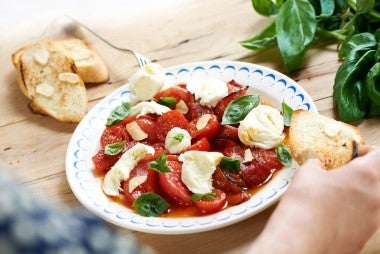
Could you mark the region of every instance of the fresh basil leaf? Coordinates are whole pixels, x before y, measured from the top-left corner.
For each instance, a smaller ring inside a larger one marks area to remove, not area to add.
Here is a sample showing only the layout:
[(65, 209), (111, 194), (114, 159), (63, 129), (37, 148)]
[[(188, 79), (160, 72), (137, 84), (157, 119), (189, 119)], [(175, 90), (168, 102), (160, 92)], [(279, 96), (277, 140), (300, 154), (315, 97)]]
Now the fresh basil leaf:
[(178, 143), (181, 143), (184, 137), (184, 134), (180, 133), (178, 134), (172, 138), (178, 141)]
[(289, 167), (292, 163), (292, 156), (290, 152), (290, 151), (286, 145), (282, 144), (281, 144), (277, 146), (276, 145), (275, 149), (277, 156), (278, 160), (285, 166)]
[(273, 23), (256, 36), (246, 40), (240, 42), (241, 45), (249, 49), (255, 50), (259, 50), (272, 48), (277, 46), (277, 40), (275, 22), (273, 22)]
[(159, 104), (169, 107), (170, 109), (174, 109), (176, 105), (176, 98), (172, 97), (162, 97), (156, 102)]
[(240, 169), (240, 161), (239, 159), (223, 156), (219, 164), (220, 168), (228, 171), (229, 172), (233, 172), (231, 173), (238, 172)]
[(159, 216), (169, 209), (169, 205), (162, 197), (157, 194), (153, 193), (145, 193), (141, 195), (133, 202), (133, 206), (140, 215), (147, 217), (155, 217)]
[(369, 116), (373, 117), (375, 116), (379, 116), (380, 114), (380, 109), (379, 111), (380, 103), (380, 85), (379, 87), (380, 81), (380, 62), (378, 62), (372, 66), (367, 75), (365, 85), (367, 94), (371, 101), (371, 109), (369, 113)]
[(207, 200), (211, 200), (217, 197), (215, 193), (207, 193), (203, 194), (197, 193), (195, 193), (191, 195), (190, 199), (193, 201)]
[(260, 96), (258, 95), (246, 95), (234, 100), (229, 103), (223, 115), (222, 120), (222, 125), (239, 123), (240, 121), (244, 119), (249, 112), (259, 104), (260, 100)]
[(123, 150), (125, 146), (126, 142), (124, 139), (124, 141), (106, 145), (105, 150), (104, 148), (104, 153), (111, 156), (116, 155), (123, 151)]
[(356, 0), (357, 14), (362, 14), (370, 12), (374, 8), (375, 4), (375, 0)]
[(160, 173), (166, 173), (171, 172), (171, 171), (167, 164), (167, 158), (165, 154), (163, 154), (159, 156), (155, 160), (149, 163), (149, 167), (156, 171)]
[(377, 45), (377, 40), (375, 36), (373, 34), (369, 33), (359, 33), (361, 34), (356, 34), (347, 40), (343, 42), (339, 51), (338, 56), (340, 59), (344, 59), (351, 51), (355, 50), (359, 50), (366, 51), (372, 49), (374, 49)]
[(284, 102), (286, 101), (283, 101), (282, 104), (282, 108), (284, 123), (285, 126), (290, 126), (290, 123), (291, 117), (294, 111), (289, 105)]
[(320, 0), (321, 9), (321, 13), (320, 16), (323, 17), (329, 17), (333, 15), (335, 8), (335, 1), (333, 0)]
[(264, 16), (268, 16), (276, 14), (278, 11), (277, 6), (270, 0), (251, 0), (254, 10), (258, 13)]
[(335, 0), (335, 4), (336, 8), (335, 7), (336, 13), (345, 13), (348, 7), (347, 0)]
[(350, 123), (358, 120), (365, 116), (367, 109), (365, 103), (362, 99), (367, 96), (359, 95), (357, 92), (364, 93), (364, 89), (362, 87), (364, 84), (365, 77), (369, 70), (374, 64), (374, 60), (375, 50), (365, 51), (357, 50), (349, 53), (342, 65), (339, 67), (335, 78), (333, 90), (333, 99), (334, 105), (337, 111), (339, 120)]
[(122, 104), (112, 110), (109, 117), (108, 118), (106, 124), (107, 127), (114, 125), (119, 122), (123, 119), (127, 117), (130, 113), (131, 106), (130, 105), (128, 102), (123, 102)]
[(277, 42), (287, 70), (290, 72), (300, 67), (302, 60), (307, 49), (314, 39), (316, 33), (317, 25), (316, 17), (314, 9), (310, 2), (306, 0), (287, 0), (280, 9), (276, 20)]

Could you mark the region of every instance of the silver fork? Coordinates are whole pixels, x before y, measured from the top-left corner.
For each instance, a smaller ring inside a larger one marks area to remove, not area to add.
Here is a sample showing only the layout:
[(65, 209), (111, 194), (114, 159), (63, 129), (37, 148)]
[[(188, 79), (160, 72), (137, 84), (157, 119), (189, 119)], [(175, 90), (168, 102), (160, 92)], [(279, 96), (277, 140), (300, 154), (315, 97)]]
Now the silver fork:
[(85, 29), (101, 40), (108, 45), (115, 49), (122, 51), (128, 52), (133, 54), (137, 61), (140, 68), (152, 62), (148, 59), (148, 58), (141, 54), (137, 52), (130, 49), (122, 48), (115, 45), (110, 42), (104, 38), (96, 32), (84, 24), (75, 19), (70, 16), (66, 15), (66, 17), (67, 17), (73, 21), (76, 24)]

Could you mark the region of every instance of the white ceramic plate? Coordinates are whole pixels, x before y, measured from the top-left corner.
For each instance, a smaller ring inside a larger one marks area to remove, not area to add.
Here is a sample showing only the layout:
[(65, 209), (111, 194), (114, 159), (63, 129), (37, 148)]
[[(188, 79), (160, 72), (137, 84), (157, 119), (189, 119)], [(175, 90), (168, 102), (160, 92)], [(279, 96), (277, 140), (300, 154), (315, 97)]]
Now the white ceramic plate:
[[(106, 97), (90, 110), (77, 127), (69, 143), (66, 158), (66, 172), (69, 184), (73, 192), (82, 204), (96, 215), (116, 225), (133, 230), (159, 234), (181, 234), (205, 231), (223, 227), (240, 221), (256, 214), (265, 209), (277, 201), (287, 188), (297, 166), (283, 169), (263, 188), (248, 201), (241, 204), (207, 216), (184, 218), (162, 218), (142, 217), (130, 209), (111, 200), (102, 192), (100, 179), (93, 174), (92, 156), (96, 154), (100, 146), (99, 141), (101, 134), (105, 127), (106, 120), (111, 110), (122, 102), (132, 98), (127, 85), (121, 87)], [(216, 78), (227, 82), (234, 79), (241, 84), (250, 86), (252, 92), (261, 94), (279, 108), (283, 100), (294, 109), (305, 109), (317, 112), (317, 108), (308, 94), (294, 81), (282, 74), (266, 67), (241, 62), (225, 61), (210, 61), (206, 62), (194, 62), (165, 69), (168, 82), (173, 84), (195, 78)]]

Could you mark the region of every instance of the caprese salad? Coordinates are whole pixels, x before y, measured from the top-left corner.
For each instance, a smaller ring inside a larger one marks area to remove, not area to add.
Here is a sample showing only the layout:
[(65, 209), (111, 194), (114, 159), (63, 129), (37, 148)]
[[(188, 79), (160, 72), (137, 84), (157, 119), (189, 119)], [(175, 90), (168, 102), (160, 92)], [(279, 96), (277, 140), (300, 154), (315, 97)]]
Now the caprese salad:
[(191, 80), (164, 89), (165, 75), (161, 66), (154, 63), (139, 69), (129, 80), (129, 85), (138, 102), (132, 106), (130, 102), (124, 102), (110, 113), (100, 139), (100, 150), (93, 156), (94, 172), (102, 178), (102, 189), (105, 194), (133, 209), (142, 216), (196, 216), (215, 213), (230, 206), (236, 205), (249, 200), (257, 188), (269, 181), (275, 172), (290, 164), (292, 160), (289, 150), (283, 143), (285, 136), (284, 130), (289, 120), (292, 109), (283, 102), (282, 111), (273, 107), (257, 94), (248, 93), (248, 88), (239, 84), (232, 80), (227, 83), (216, 79)]

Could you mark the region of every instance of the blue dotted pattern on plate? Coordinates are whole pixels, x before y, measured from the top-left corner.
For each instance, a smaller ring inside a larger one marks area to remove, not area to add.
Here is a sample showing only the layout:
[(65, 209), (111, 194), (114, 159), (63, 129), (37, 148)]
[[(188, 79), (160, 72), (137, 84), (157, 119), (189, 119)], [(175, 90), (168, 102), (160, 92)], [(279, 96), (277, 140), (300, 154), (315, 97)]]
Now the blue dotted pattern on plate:
[[(74, 193), (84, 206), (101, 217), (120, 226), (145, 232), (168, 234), (172, 232), (177, 233), (186, 233), (210, 230), (234, 223), (257, 213), (274, 203), (286, 189), (296, 169), (296, 165), (281, 170), (277, 176), (247, 202), (241, 204), (222, 211), (216, 214), (202, 217), (174, 219), (156, 218), (145, 218), (122, 206), (110, 200), (101, 192), (100, 179), (93, 175), (93, 167), (91, 158), (97, 151), (100, 136), (107, 118), (111, 110), (122, 102), (130, 99), (130, 93), (125, 85), (105, 98), (90, 111), (78, 126), (70, 142), (66, 162), (66, 172), (71, 187)], [(172, 68), (167, 70), (166, 75), (168, 82), (176, 83), (194, 78), (217, 78), (226, 81), (234, 79), (239, 83), (250, 86), (259, 90), (277, 90), (276, 94), (281, 94), (283, 99), (294, 108), (301, 108), (316, 111), (316, 107), (307, 94), (296, 83), (285, 76), (272, 70), (255, 65), (235, 62), (221, 62), (220, 64), (206, 62), (195, 64), (190, 64)]]

